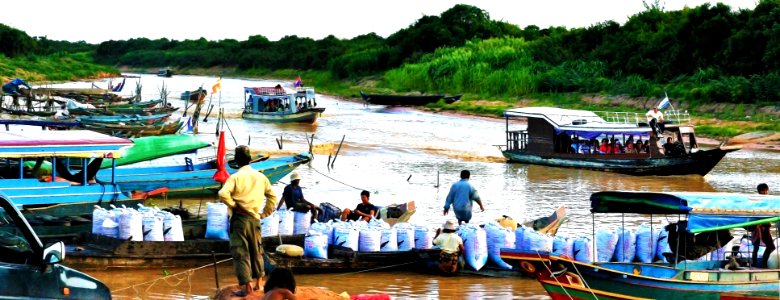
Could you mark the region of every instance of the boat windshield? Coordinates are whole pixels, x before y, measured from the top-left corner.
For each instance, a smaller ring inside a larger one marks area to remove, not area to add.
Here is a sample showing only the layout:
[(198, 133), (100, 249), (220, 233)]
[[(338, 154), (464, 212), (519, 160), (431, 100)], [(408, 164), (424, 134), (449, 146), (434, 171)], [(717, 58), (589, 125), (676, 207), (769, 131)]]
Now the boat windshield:
[(6, 215), (4, 211), (0, 210), (0, 216), (2, 216), (0, 220), (0, 262), (5, 263), (9, 263), (20, 264), (29, 263), (33, 257), (33, 252), (32, 248), (25, 237), (21, 234), (13, 220)]

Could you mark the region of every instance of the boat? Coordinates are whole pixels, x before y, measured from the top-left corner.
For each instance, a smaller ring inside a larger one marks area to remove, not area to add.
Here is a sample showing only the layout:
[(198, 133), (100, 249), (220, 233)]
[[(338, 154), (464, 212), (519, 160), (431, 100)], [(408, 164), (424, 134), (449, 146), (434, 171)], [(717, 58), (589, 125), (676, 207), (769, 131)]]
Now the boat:
[[(780, 269), (771, 269), (737, 266), (727, 260), (680, 260), (678, 252), (691, 246), (685, 243), (685, 239), (675, 239), (670, 232), (668, 241), (683, 244), (672, 248), (674, 259), (667, 263), (609, 262), (584, 263), (546, 252), (526, 251), (505, 248), (501, 248), (501, 259), (514, 265), (538, 280), (553, 299), (777, 299), (780, 295)], [(687, 225), (681, 235), (698, 235), (726, 231), (730, 229), (777, 222), (780, 218), (780, 196), (725, 193), (667, 193), (606, 191), (592, 194), (590, 198), (592, 214), (604, 213), (637, 214), (645, 217), (650, 214), (687, 216)]]
[[(682, 175), (697, 174), (703, 176), (713, 169), (727, 153), (738, 150), (742, 146), (727, 146), (721, 145), (713, 149), (703, 150), (698, 147), (693, 126), (687, 113), (667, 113), (666, 131), (662, 133), (663, 138), (656, 137), (652, 129), (645, 121), (645, 116), (637, 113), (611, 112), (600, 112), (604, 117), (591, 111), (563, 109), (550, 107), (526, 107), (507, 110), (504, 113), (506, 120), (506, 144), (498, 147), (509, 162), (586, 169), (634, 175)], [(635, 139), (649, 141), (649, 149), (640, 153), (627, 151), (626, 153), (600, 153), (589, 148), (596, 148), (599, 140), (611, 139), (624, 146)], [(677, 153), (664, 153), (662, 143), (669, 138), (679, 147)], [(523, 128), (517, 123), (528, 124)]]
[(350, 248), (336, 245), (329, 245), (328, 254), (328, 259), (311, 258), (303, 257), (288, 257), (273, 251), (267, 251), (263, 254), (266, 271), (281, 267), (289, 269), (296, 273), (340, 273), (360, 271), (377, 270), (387, 271), (392, 270), (418, 270), (423, 261), (423, 254), (428, 250), (420, 250), (414, 249), (406, 251), (368, 252), (362, 252), (354, 251)]
[[(115, 181), (124, 191), (150, 191), (165, 187), (168, 187), (168, 194), (196, 194), (207, 193), (213, 195), (213, 190), (219, 189), (220, 183), (212, 178), (216, 171), (216, 158), (211, 158), (207, 161), (199, 163), (188, 157), (184, 157), (180, 164), (160, 166), (144, 166), (128, 165), (116, 168), (113, 172), (109, 169), (98, 171), (97, 176), (98, 180), (108, 180), (114, 177)], [(250, 163), (253, 168), (261, 172), (268, 177), (271, 183), (275, 183), (299, 166), (308, 162), (311, 158), (310, 154), (302, 153), (301, 154), (270, 158)], [(229, 161), (225, 167), (231, 175), (237, 171), (237, 167)]]
[(180, 119), (167, 123), (159, 122), (151, 124), (131, 124), (94, 122), (83, 120), (79, 121), (81, 128), (93, 131), (107, 134), (113, 136), (127, 138), (176, 134), (182, 129), (185, 124)]
[(245, 102), (245, 107), (241, 118), (268, 122), (283, 123), (290, 122), (315, 123), (318, 117), (326, 109), (315, 107), (317, 101), (313, 98), (314, 92), (311, 88), (311, 98), (308, 98), (309, 93), (303, 93), (306, 98), (302, 98), (296, 93), (289, 93), (280, 86), (275, 87), (244, 87)]
[[(556, 209), (549, 216), (537, 218), (524, 223), (522, 225), (526, 227), (531, 228), (540, 233), (548, 235), (555, 236), (559, 228), (567, 219), (565, 206), (561, 205)], [(470, 268), (462, 268), (457, 272), (464, 274), (491, 277), (514, 277), (523, 275), (523, 273), (519, 268), (507, 269), (499, 267), (489, 260), (481, 269), (477, 270)], [(424, 262), (424, 266), (423, 271), (432, 274), (439, 274), (438, 266), (439, 262), (440, 249), (436, 248), (420, 253)], [(513, 220), (505, 216), (498, 220), (502, 226), (511, 225), (505, 223)], [(517, 226), (521, 225), (520, 223), (516, 223)]]
[[(120, 204), (135, 205), (144, 199), (123, 192), (113, 177), (109, 176), (97, 182), (93, 178), (96, 166), (106, 160), (121, 157), (121, 150), (132, 145), (130, 140), (110, 136), (90, 131), (77, 130), (67, 131), (22, 131), (18, 132), (8, 131), (0, 132), (0, 187), (0, 191), (6, 194), (16, 205), (27, 213), (47, 214), (60, 216), (69, 215), (78, 215), (91, 212), (94, 205), (107, 207), (111, 204)], [(39, 170), (44, 160), (53, 161), (55, 166), (47, 175)], [(25, 163), (31, 163), (32, 167), (24, 168)], [(75, 167), (78, 172), (74, 174), (70, 171)], [(87, 163), (92, 158), (97, 158), (93, 162)], [(113, 168), (105, 172), (110, 173)]]
[(188, 101), (192, 103), (200, 103), (202, 104), (204, 102), (207, 95), (207, 91), (201, 87), (200, 86), (197, 90), (191, 91), (186, 91), (181, 94), (180, 98), (183, 100)]
[(444, 99), (446, 104), (450, 104), (461, 99), (462, 94), (451, 96), (446, 96), (442, 94), (428, 95), (402, 95), (380, 94), (367, 94), (360, 90), (360, 95), (366, 102), (377, 105), (400, 106), (421, 106), (437, 102), (442, 99)]
[(111, 116), (116, 115), (146, 115), (165, 114), (169, 114), (179, 109), (171, 106), (167, 106), (163, 107), (154, 107), (150, 108), (142, 107), (128, 107), (106, 108), (107, 107), (99, 108), (69, 108), (69, 114), (74, 116), (91, 115), (107, 115)]
[(171, 69), (167, 68), (160, 68), (157, 73), (157, 76), (164, 77), (172, 77), (173, 73), (173, 72)]
[[(96, 270), (138, 268), (191, 268), (204, 266), (231, 257), (229, 240), (222, 240), (204, 239), (201, 232), (201, 238), (179, 241), (131, 241), (93, 234), (86, 232), (81, 234), (75, 243), (65, 246), (69, 254), (67, 264), (68, 266), (82, 270)], [(261, 242), (265, 251), (273, 251), (281, 242), (289, 244), (302, 244), (304, 235), (291, 235), (289, 236), (279, 236), (263, 237)]]
[(77, 121), (83, 121), (87, 123), (111, 123), (115, 124), (120, 123), (145, 123), (147, 124), (166, 120), (172, 115), (169, 113), (161, 113), (163, 114), (145, 115), (85, 115), (79, 116), (74, 119)]

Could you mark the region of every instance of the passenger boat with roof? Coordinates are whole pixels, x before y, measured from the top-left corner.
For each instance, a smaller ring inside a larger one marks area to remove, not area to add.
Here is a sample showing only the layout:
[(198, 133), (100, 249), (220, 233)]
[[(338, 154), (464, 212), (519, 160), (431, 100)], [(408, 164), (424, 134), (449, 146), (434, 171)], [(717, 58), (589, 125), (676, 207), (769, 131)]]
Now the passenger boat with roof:
[(545, 107), (526, 107), (507, 110), (504, 114), (506, 119), (506, 145), (498, 145), (505, 157), (511, 162), (561, 167), (579, 168), (635, 175), (681, 175), (696, 174), (704, 176), (728, 153), (740, 149), (740, 146), (727, 146), (721, 145), (713, 149), (703, 150), (699, 148), (688, 113), (667, 112), (667, 124), (664, 132), (657, 136), (642, 114), (621, 112), (596, 112)]
[(244, 87), (245, 102), (245, 107), (241, 118), (269, 122), (281, 123), (290, 122), (315, 123), (320, 114), (324, 112), (325, 108), (318, 108), (314, 97), (315, 93), (313, 88), (300, 88), (294, 92), (289, 92), (280, 86), (274, 87)]
[[(118, 138), (90, 131), (72, 130), (70, 131), (10, 131), (0, 132), (0, 184), (0, 189), (16, 206), (25, 211), (61, 215), (77, 215), (90, 212), (95, 204), (107, 207), (110, 203), (133, 205), (144, 200), (122, 192), (113, 175), (99, 181), (95, 181), (95, 174), (104, 160), (112, 160), (119, 157), (122, 149), (133, 145), (132, 141), (122, 138)], [(55, 167), (44, 173), (41, 167), (47, 159)], [(113, 167), (106, 172), (112, 175)], [(72, 168), (78, 172), (71, 173)]]
[[(606, 191), (594, 193), (590, 197), (592, 213), (649, 214), (671, 215), (676, 214), (687, 219), (687, 226), (678, 221), (674, 236), (670, 230), (668, 241), (674, 258), (667, 263), (613, 262), (600, 262), (588, 263), (577, 261), (566, 256), (540, 251), (527, 251), (505, 248), (501, 248), (501, 258), (537, 279), (553, 299), (778, 299), (780, 295), (780, 269), (772, 265), (772, 258), (777, 258), (777, 252), (771, 253), (769, 268), (758, 268), (738, 263), (737, 259), (699, 260), (695, 256), (682, 257), (680, 252), (691, 255), (689, 240), (696, 246), (700, 246), (698, 240), (706, 234), (731, 237), (729, 229), (744, 228), (761, 224), (770, 225), (780, 220), (780, 196), (725, 193), (667, 193)], [(718, 246), (727, 243), (720, 238)]]

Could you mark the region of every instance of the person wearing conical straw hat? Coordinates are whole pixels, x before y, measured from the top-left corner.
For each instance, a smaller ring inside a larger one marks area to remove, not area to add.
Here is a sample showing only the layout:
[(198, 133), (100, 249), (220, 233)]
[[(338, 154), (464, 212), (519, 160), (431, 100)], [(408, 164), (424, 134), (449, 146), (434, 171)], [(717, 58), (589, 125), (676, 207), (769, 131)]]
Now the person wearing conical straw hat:
[(444, 223), (441, 229), (437, 230), (437, 233), (432, 243), (442, 249), (441, 250), (438, 267), (441, 272), (446, 275), (450, 275), (455, 273), (459, 270), (460, 264), (460, 254), (463, 253), (464, 248), (462, 238), (457, 233), (458, 221), (454, 219), (450, 219)]

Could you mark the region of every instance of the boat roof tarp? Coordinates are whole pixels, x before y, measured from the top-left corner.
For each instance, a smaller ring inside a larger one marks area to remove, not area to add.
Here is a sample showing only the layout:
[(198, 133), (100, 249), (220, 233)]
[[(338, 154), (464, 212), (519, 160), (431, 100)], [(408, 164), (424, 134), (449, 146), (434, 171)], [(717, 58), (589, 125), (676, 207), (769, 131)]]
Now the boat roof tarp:
[[(200, 139), (197, 135), (187, 134), (177, 134), (175, 135), (167, 135), (132, 138), (134, 145), (123, 150), (122, 158), (114, 160), (117, 166), (125, 165), (183, 153), (191, 152), (198, 149), (210, 146), (211, 144)], [(112, 160), (104, 160), (101, 165), (101, 168), (108, 168), (112, 167)]]
[(591, 213), (627, 213), (650, 214), (688, 214), (688, 231), (694, 233), (742, 227), (780, 220), (780, 196), (752, 194), (695, 192), (640, 192), (606, 191), (591, 194)]
[(85, 158), (108, 157), (118, 158), (121, 154), (120, 150), (134, 144), (131, 140), (111, 136), (87, 130), (70, 130), (66, 131), (25, 131), (21, 132), (9, 131), (0, 132), (0, 157), (11, 158), (42, 157), (56, 156)]

